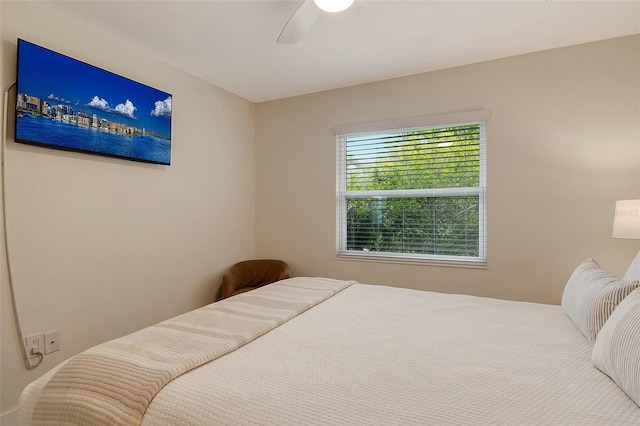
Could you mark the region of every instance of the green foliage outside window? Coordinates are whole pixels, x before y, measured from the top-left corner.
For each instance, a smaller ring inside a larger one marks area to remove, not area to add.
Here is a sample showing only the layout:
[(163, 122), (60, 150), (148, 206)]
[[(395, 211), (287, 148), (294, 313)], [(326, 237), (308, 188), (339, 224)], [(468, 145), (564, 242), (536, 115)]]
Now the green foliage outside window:
[[(346, 145), (346, 250), (361, 251), (473, 257), (479, 257), (480, 217), (480, 125), (475, 124), (363, 137), (347, 138)], [(367, 191), (366, 197), (357, 193)]]

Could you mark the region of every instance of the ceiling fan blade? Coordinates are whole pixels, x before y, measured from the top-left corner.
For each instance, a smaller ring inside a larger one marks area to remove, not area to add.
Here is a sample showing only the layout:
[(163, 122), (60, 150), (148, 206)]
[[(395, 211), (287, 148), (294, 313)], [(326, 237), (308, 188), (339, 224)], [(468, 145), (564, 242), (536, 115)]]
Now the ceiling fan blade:
[(294, 13), (284, 27), (276, 42), (282, 44), (291, 44), (299, 42), (317, 19), (321, 12), (312, 0), (305, 0)]

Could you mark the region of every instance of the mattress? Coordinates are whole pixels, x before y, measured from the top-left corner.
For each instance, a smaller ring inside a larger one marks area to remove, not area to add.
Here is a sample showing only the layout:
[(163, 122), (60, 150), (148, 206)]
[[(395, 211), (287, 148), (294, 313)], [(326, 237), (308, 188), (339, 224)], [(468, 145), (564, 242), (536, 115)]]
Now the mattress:
[[(352, 284), (241, 346), (172, 379), (150, 401), (141, 420), (141, 425), (316, 425), (332, 424), (509, 425), (640, 425), (640, 408), (607, 376), (591, 364), (591, 345), (559, 306), (436, 293), (372, 285)], [(22, 423), (29, 424), (40, 394), (56, 369), (24, 389), (18, 412)], [(254, 292), (239, 295), (234, 298), (263, 296), (269, 298), (277, 283)]]

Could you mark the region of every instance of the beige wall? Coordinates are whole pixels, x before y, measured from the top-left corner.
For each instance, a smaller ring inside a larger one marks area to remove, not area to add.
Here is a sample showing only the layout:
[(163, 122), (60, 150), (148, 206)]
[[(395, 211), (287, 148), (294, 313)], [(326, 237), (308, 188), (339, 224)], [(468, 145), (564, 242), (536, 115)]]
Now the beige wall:
[(60, 329), (62, 350), (46, 357), (42, 367), (27, 373), (21, 360), (10, 303), (4, 249), (2, 255), (1, 307), (2, 311), (1, 413), (12, 411), (24, 386), (59, 362), (85, 348), (212, 302), (224, 269), (236, 261), (254, 256), (254, 105), (77, 24), (68, 21), (27, 2), (1, 2), (2, 91), (15, 81), (16, 38), (20, 37), (173, 94), (172, 164), (168, 167), (41, 148), (13, 143), (13, 115), (9, 120), (7, 163), (7, 200), (13, 276), (25, 335)]
[[(640, 245), (638, 241), (611, 239), (612, 211), (616, 199), (640, 198), (640, 35), (549, 51), (259, 104), (256, 109), (256, 255), (288, 260), (294, 274), (326, 276), (414, 288), (558, 304), (568, 276), (578, 263), (592, 256), (611, 272), (622, 275)], [(464, 111), (485, 107), (493, 114), (488, 124), (488, 268), (479, 270), (341, 260), (335, 258), (335, 140), (331, 129), (335, 125)]]

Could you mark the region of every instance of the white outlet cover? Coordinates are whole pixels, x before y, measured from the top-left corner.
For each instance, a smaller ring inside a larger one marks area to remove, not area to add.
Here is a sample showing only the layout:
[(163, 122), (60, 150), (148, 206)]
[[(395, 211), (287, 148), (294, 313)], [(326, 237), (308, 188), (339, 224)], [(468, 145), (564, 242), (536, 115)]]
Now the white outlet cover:
[(47, 354), (60, 350), (60, 335), (59, 330), (55, 330), (44, 334), (44, 353)]
[(32, 353), (32, 349), (36, 350), (33, 352), (38, 352), (42, 353), (44, 349), (44, 335), (41, 333), (29, 336), (25, 338), (25, 343), (27, 351), (29, 357), (33, 357)]

